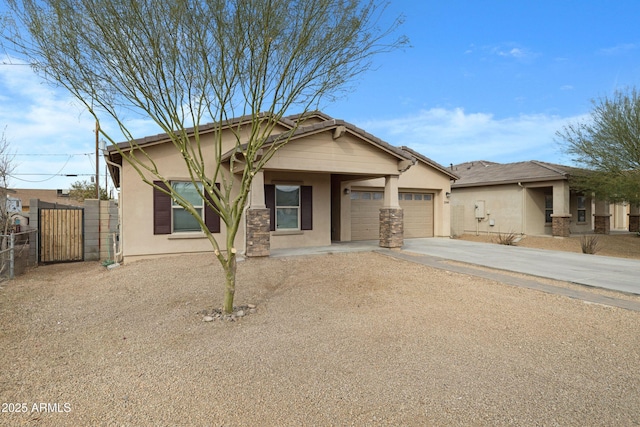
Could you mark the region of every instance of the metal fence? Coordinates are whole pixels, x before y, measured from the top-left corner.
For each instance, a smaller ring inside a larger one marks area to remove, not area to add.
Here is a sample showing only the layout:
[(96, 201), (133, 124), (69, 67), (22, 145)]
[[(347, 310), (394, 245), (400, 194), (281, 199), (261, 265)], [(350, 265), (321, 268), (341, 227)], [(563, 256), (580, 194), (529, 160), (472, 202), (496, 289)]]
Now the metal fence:
[(0, 235), (0, 281), (11, 279), (23, 273), (27, 267), (33, 266), (37, 265), (37, 251), (31, 250), (33, 245), (37, 245), (37, 229), (33, 229), (7, 235)]

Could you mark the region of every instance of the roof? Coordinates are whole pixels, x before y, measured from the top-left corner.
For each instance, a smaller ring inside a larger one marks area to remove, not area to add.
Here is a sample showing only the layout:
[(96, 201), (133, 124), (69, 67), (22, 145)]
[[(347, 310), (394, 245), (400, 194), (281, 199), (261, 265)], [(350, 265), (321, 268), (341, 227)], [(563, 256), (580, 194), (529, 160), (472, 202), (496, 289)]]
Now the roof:
[(503, 164), (480, 160), (478, 161), (468, 162), (453, 166), (453, 171), (460, 176), (460, 179), (452, 185), (452, 188), (475, 187), (480, 186), (517, 183), (536, 182), (563, 180), (568, 180), (571, 174), (579, 170), (576, 168), (533, 160), (527, 161)]
[[(290, 136), (292, 141), (316, 133), (323, 132), (341, 127), (377, 147), (402, 160), (418, 160), (448, 175), (453, 179), (458, 179), (457, 175), (452, 171), (425, 156), (406, 147), (396, 147), (346, 121), (335, 119), (320, 111), (313, 111), (302, 114), (289, 115), (280, 119), (279, 124), (293, 132)], [(122, 158), (118, 150), (126, 150), (134, 146), (143, 147), (170, 142), (168, 134), (164, 133), (119, 143), (115, 146), (108, 146), (106, 156), (110, 162), (122, 165)], [(252, 115), (246, 115), (220, 123), (211, 123), (199, 126), (197, 130), (201, 134), (215, 131), (223, 127), (229, 127), (251, 121)], [(118, 171), (113, 165), (109, 165), (109, 170), (116, 186), (120, 186), (120, 179)], [(286, 134), (280, 132), (269, 137), (265, 143), (267, 146), (276, 142)], [(235, 150), (231, 150), (222, 156), (223, 161), (229, 159)], [(187, 134), (192, 135), (196, 132), (195, 126), (185, 130)], [(296, 123), (304, 119), (301, 125), (296, 128)], [(308, 120), (308, 124), (303, 124)]]
[(429, 158), (414, 150), (406, 146), (402, 146), (401, 149), (407, 152), (413, 156), (418, 160), (432, 167), (449, 176), (451, 179), (456, 180), (460, 179), (460, 176), (454, 172), (451, 168), (447, 168), (443, 166)]
[(20, 199), (22, 202), (23, 208), (30, 206), (30, 199), (38, 199), (45, 202), (74, 206), (84, 206), (84, 203), (70, 198), (68, 192), (64, 194), (63, 190), (49, 189), (14, 189), (14, 193), (12, 197)]
[[(309, 135), (334, 129), (342, 126), (347, 130), (356, 135), (366, 140), (375, 146), (403, 160), (413, 160), (413, 157), (407, 152), (382, 140), (350, 123), (336, 119), (330, 118), (326, 120), (308, 125), (303, 125), (296, 128), (290, 136), (290, 141), (296, 140)], [(271, 135), (265, 142), (263, 146), (269, 146), (281, 139), (285, 133)], [(235, 151), (235, 149), (229, 151), (222, 156), (223, 161), (229, 159)], [(329, 117), (324, 114), (323, 117)]]

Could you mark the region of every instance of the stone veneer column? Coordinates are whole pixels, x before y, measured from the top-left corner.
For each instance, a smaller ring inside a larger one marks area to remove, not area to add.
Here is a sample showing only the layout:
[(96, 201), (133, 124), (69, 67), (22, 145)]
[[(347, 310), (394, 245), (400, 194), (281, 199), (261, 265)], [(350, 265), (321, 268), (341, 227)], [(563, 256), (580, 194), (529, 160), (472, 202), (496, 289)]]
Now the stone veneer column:
[(245, 255), (248, 257), (255, 257), (270, 256), (270, 210), (265, 208), (266, 209), (248, 209), (246, 212), (246, 250)]
[(594, 214), (594, 234), (610, 234), (610, 222), (611, 214)]
[(385, 177), (385, 186), (383, 200), (383, 206), (380, 210), (379, 219), (379, 246), (387, 248), (400, 248), (403, 244), (403, 211), (399, 204), (398, 195), (399, 195), (398, 180), (399, 176), (392, 175)]
[(570, 237), (570, 222), (571, 214), (552, 214), (552, 235), (558, 237)]
[(379, 246), (387, 248), (400, 248), (403, 244), (403, 210), (400, 208), (381, 208), (379, 217), (380, 219), (380, 235)]
[(594, 234), (610, 234), (610, 220), (611, 222), (610, 206), (609, 202), (602, 200), (595, 200), (594, 227)]

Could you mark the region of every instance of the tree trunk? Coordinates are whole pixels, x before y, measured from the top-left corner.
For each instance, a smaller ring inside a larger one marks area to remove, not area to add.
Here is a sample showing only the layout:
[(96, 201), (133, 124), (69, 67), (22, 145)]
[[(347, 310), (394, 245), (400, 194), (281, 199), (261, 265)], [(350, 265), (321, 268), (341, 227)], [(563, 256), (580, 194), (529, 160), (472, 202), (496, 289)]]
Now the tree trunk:
[(235, 291), (236, 279), (236, 272), (237, 268), (236, 259), (236, 253), (229, 253), (228, 255), (229, 257), (226, 263), (222, 263), (225, 271), (225, 284), (224, 301), (223, 310), (224, 314), (231, 314), (233, 311), (233, 304)]

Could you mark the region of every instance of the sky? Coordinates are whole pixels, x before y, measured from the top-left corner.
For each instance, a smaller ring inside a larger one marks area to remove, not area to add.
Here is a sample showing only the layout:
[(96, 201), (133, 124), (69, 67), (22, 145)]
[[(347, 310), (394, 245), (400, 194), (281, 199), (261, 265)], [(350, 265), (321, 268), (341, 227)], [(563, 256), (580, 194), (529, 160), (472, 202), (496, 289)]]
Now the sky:
[[(636, 0), (599, 1), (543, 0), (421, 0), (391, 0), (385, 19), (403, 15), (405, 22), (398, 31), (409, 38), (411, 47), (376, 57), (372, 70), (354, 80), (354, 89), (339, 100), (322, 105), (322, 112), (353, 124), (393, 145), (410, 147), (444, 166), (475, 160), (485, 160), (502, 163), (535, 160), (570, 165), (572, 160), (563, 153), (561, 141), (556, 135), (566, 124), (586, 121), (593, 106), (592, 101), (635, 86), (640, 79), (640, 3)], [(40, 188), (63, 189), (78, 180), (88, 180), (95, 172), (95, 125), (90, 115), (62, 90), (43, 83), (29, 68), (9, 60), (0, 51), (0, 127), (15, 153), (16, 170), (9, 184), (16, 188)], [(134, 127), (134, 136), (141, 137), (158, 133), (154, 125), (139, 120)], [(104, 165), (101, 161), (101, 185), (104, 181)]]

